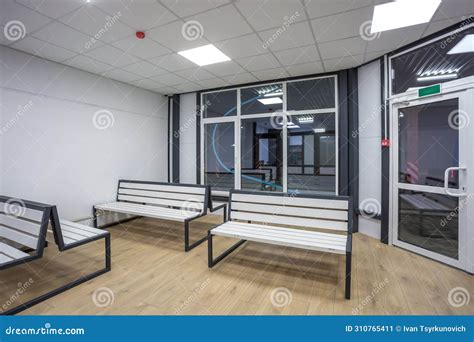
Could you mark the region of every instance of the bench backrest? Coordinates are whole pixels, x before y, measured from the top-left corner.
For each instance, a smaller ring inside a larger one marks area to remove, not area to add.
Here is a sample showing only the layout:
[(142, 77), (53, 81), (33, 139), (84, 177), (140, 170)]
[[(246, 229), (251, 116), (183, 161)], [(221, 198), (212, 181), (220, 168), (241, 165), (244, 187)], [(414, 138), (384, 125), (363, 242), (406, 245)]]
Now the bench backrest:
[[(14, 243), (19, 247), (27, 247), (35, 252), (29, 255), (35, 258), (41, 257), (43, 253), (47, 230), (52, 206), (40, 203), (4, 196), (0, 196), (0, 239), (10, 245), (9, 241)], [(8, 259), (8, 255), (4, 258)]]
[(257, 192), (234, 190), (230, 191), (229, 206), (229, 216), (230, 220), (237, 220), (296, 226), (312, 228), (316, 228), (341, 231), (352, 232), (352, 201), (350, 197), (344, 196), (326, 196), (291, 193)]
[(209, 198), (210, 200), (210, 187), (205, 185), (185, 184), (157, 182), (126, 180), (120, 180), (118, 185), (117, 198), (118, 201), (124, 201), (136, 203), (155, 205), (165, 207), (172, 207), (204, 213), (207, 213)]

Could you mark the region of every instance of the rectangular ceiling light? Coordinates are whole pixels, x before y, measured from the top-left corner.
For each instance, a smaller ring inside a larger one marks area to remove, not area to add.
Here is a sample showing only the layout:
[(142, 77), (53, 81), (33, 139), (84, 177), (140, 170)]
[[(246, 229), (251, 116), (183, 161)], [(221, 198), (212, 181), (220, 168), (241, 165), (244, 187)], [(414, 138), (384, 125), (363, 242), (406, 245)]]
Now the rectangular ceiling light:
[(258, 101), (265, 105), (278, 104), (283, 102), (281, 98), (279, 97), (269, 97), (271, 98), (266, 98), (258, 99)]
[(417, 78), (418, 83), (419, 82), (428, 81), (439, 80), (457, 78), (459, 74), (455, 73), (451, 73), (449, 74), (443, 74), (427, 76), (422, 76)]
[(467, 35), (452, 48), (448, 53), (449, 54), (456, 54), (474, 52), (474, 34), (471, 34)]
[(213, 45), (209, 44), (204, 46), (183, 51), (177, 53), (186, 58), (199, 66), (203, 66), (222, 62), (232, 60)]
[(371, 27), (371, 33), (380, 32), (429, 22), (442, 0), (397, 0), (397, 1), (375, 6), (373, 16)]

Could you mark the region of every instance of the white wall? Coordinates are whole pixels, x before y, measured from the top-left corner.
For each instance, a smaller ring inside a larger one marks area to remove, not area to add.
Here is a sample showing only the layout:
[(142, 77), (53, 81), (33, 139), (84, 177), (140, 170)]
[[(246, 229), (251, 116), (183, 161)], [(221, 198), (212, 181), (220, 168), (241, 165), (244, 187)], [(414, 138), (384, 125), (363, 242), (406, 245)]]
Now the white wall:
[(196, 146), (197, 142), (196, 131), (196, 105), (197, 107), (196, 98), (196, 93), (191, 93), (187, 94), (180, 95), (180, 117), (179, 115), (180, 123), (180, 183), (190, 183), (195, 184), (197, 183), (196, 174)]
[[(379, 60), (358, 68), (358, 90), (359, 112), (359, 129), (357, 133), (359, 137), (359, 208), (363, 209), (381, 211), (381, 82), (381, 66)], [(372, 218), (359, 216), (359, 232), (372, 236), (379, 239), (381, 234), (381, 226), (380, 221)]]
[[(79, 220), (90, 216), (92, 204), (114, 200), (118, 179), (123, 178), (166, 181), (167, 175), (167, 103), (165, 97), (153, 92), (108, 79), (14, 50), (0, 45), (0, 102), (2, 110), (0, 137), (2, 194), (49, 203), (57, 205), (61, 218)], [(103, 123), (98, 117), (106, 119)]]

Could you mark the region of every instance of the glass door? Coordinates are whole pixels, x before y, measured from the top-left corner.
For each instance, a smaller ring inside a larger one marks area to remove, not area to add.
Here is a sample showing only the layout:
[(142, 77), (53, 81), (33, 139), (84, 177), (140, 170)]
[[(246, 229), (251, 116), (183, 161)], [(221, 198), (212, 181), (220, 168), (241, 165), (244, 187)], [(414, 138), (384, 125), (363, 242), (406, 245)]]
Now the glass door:
[(471, 200), (473, 189), (468, 180), (473, 149), (469, 147), (470, 114), (468, 114), (468, 91), (408, 101), (393, 104), (392, 135), (393, 139), (392, 154), (392, 218), (393, 244), (465, 270), (472, 245), (468, 241), (468, 229), (474, 229), (472, 221), (469, 228), (468, 208), (472, 205)]

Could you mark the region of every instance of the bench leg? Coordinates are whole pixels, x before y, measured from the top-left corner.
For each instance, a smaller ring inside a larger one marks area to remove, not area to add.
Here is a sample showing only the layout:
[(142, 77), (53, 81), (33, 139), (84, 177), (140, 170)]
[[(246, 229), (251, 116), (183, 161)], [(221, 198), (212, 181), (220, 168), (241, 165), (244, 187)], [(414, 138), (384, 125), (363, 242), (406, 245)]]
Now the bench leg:
[(105, 268), (94, 272), (69, 283), (40, 296), (26, 302), (25, 303), (4, 312), (0, 315), (14, 315), (34, 306), (35, 305), (53, 297), (66, 291), (81, 284), (99, 276), (110, 271), (111, 269), (111, 247), (110, 234), (105, 237)]
[(98, 222), (97, 215), (97, 211), (95, 207), (93, 205), (93, 227), (95, 228), (99, 227), (98, 226), (97, 220)]
[(221, 254), (214, 259), (213, 256), (213, 236), (209, 231), (208, 236), (208, 267), (211, 268), (214, 266), (239, 247), (244, 243), (248, 240), (241, 240), (226, 250)]
[(184, 248), (185, 252), (187, 252), (191, 250), (201, 244), (207, 240), (207, 236), (206, 236), (191, 244), (189, 242), (189, 225), (190, 221), (185, 221), (184, 224), (184, 241), (185, 239)]
[(351, 257), (352, 253), (350, 252), (346, 252), (346, 269), (345, 288), (345, 297), (346, 299), (350, 299), (351, 295)]

